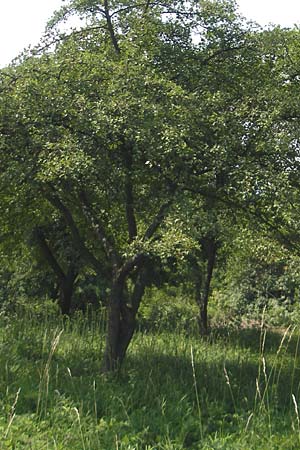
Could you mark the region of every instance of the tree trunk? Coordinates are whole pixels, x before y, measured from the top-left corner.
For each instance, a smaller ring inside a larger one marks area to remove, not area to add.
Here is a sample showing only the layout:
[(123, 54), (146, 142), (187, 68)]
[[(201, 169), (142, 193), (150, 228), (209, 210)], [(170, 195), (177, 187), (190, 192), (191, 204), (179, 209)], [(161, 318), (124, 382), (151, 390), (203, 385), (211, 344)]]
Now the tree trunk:
[(136, 324), (134, 312), (126, 304), (122, 308), (122, 313), (120, 308), (116, 305), (110, 305), (108, 317), (108, 325), (105, 351), (102, 363), (102, 372), (105, 373), (116, 371), (120, 368), (125, 358), (126, 352), (134, 333)]
[(67, 274), (63, 280), (61, 282), (59, 288), (60, 292), (59, 301), (59, 305), (61, 309), (62, 314), (67, 315), (71, 314), (70, 313), (71, 306), (73, 293), (74, 291), (75, 280), (77, 275), (76, 274), (74, 267), (70, 266), (70, 267)]
[(120, 327), (120, 312), (123, 293), (124, 287), (124, 283), (116, 277), (112, 284), (111, 291), (109, 299), (108, 308), (106, 344), (104, 355), (102, 363), (102, 371), (103, 373), (115, 371), (119, 367), (118, 354), (119, 335)]
[(216, 258), (217, 246), (216, 241), (212, 238), (206, 238), (204, 244), (205, 248), (205, 252), (207, 256), (206, 272), (202, 283), (202, 277), (196, 281), (196, 299), (199, 309), (199, 315), (198, 320), (199, 330), (201, 335), (208, 335), (208, 305), (210, 290), (211, 281)]
[(125, 290), (125, 280), (115, 279), (112, 286), (108, 309), (108, 321), (106, 341), (106, 346), (102, 363), (102, 372), (106, 373), (115, 371), (119, 369), (124, 359), (129, 345), (132, 339), (136, 326), (136, 315), (145, 290), (146, 280), (146, 272), (143, 268), (138, 275), (130, 300), (130, 304), (126, 303), (124, 292)]

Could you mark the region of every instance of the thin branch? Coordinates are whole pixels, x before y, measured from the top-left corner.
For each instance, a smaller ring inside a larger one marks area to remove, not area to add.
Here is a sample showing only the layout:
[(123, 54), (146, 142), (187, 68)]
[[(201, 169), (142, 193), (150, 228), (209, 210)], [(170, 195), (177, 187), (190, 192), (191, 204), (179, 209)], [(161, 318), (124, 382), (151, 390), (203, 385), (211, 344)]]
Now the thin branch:
[[(124, 12), (139, 8), (144, 8), (143, 14), (147, 13), (147, 12), (151, 6), (157, 6), (165, 8), (168, 8), (169, 5), (164, 4), (166, 3), (156, 2), (151, 2), (151, 0), (147, 0), (147, 1), (133, 5), (128, 6), (120, 8), (111, 13), (110, 16), (111, 17)], [(191, 13), (182, 11), (179, 11), (175, 9), (169, 10), (171, 9), (163, 11), (162, 10), (162, 14), (179, 14), (187, 16), (191, 16)]]
[(248, 48), (247, 49), (251, 50), (251, 47), (247, 47), (244, 45), (238, 45), (240, 46), (230, 47), (223, 49), (218, 50), (211, 55), (204, 59), (203, 58), (202, 64), (205, 65), (209, 63), (210, 61), (215, 59), (220, 56), (227, 53), (234, 52), (238, 50), (244, 49)]
[(128, 230), (129, 242), (131, 242), (136, 238), (137, 234), (137, 226), (134, 209), (134, 205), (133, 192), (131, 180), (129, 175), (127, 175), (126, 178), (125, 185), (126, 207), (126, 215), (128, 227)]
[(126, 172), (125, 177), (125, 192), (126, 214), (128, 228), (129, 242), (131, 242), (136, 238), (137, 234), (137, 224), (135, 215), (134, 204), (134, 200), (132, 180), (131, 173), (132, 175), (132, 166), (133, 162), (132, 155), (132, 147), (124, 145), (124, 160)]
[(120, 8), (111, 13), (110, 16), (111, 18), (116, 15), (121, 13), (129, 11), (136, 8), (145, 6), (145, 3), (139, 3), (141, 4), (131, 5), (126, 7)]
[(82, 28), (78, 30), (73, 30), (68, 34), (60, 34), (55, 38), (51, 41), (42, 46), (37, 46), (32, 50), (30, 56), (29, 54), (30, 57), (32, 53), (35, 56), (40, 54), (54, 45), (72, 38), (75, 36), (83, 36), (90, 33), (91, 32), (97, 30), (104, 30), (107, 28), (104, 26), (97, 25), (99, 26), (93, 26), (85, 28)]

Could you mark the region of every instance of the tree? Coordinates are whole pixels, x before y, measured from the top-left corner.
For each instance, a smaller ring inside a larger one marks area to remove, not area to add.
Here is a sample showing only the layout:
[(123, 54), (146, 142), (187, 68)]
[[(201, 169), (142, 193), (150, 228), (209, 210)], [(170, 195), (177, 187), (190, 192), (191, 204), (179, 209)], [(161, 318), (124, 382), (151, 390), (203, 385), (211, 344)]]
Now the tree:
[[(25, 189), (41, 215), (47, 210), (52, 215), (60, 214), (69, 229), (77, 249), (83, 259), (102, 275), (102, 252), (104, 252), (111, 271), (111, 291), (108, 309), (108, 329), (106, 350), (102, 370), (111, 370), (117, 367), (123, 359), (134, 330), (135, 316), (145, 288), (147, 266), (155, 236), (177, 196), (176, 173), (184, 155), (189, 152), (185, 140), (189, 127), (188, 96), (181, 87), (164, 76), (152, 61), (137, 38), (131, 37), (119, 44), (116, 36), (112, 35), (111, 24), (106, 16), (106, 29), (87, 39), (77, 38), (76, 33), (57, 46), (55, 54), (46, 54), (38, 58), (30, 58), (12, 72), (15, 79), (5, 94), (10, 106), (5, 114), (10, 114), (3, 134), (4, 145), (14, 149), (13, 159), (3, 155), (9, 173), (13, 175), (15, 184), (20, 175), (24, 181)], [(39, 233), (39, 242), (52, 265), (59, 272), (58, 268), (45, 245), (45, 240)], [(148, 202), (154, 195), (156, 199), (155, 205)], [(131, 293), (127, 282), (129, 278), (133, 287)], [(13, 173), (14, 163), (17, 167), (17, 173)], [(7, 117), (1, 116), (3, 125)], [(14, 141), (16, 133), (19, 141)]]
[[(5, 211), (13, 198), (13, 212), (5, 215), (10, 226), (14, 229), (11, 214), (21, 217), (26, 231), (38, 230), (37, 240), (44, 255), (61, 281), (61, 292), (74, 281), (72, 258), (61, 254), (65, 270), (58, 266), (49, 239), (62, 240), (50, 227), (52, 238), (42, 233), (54, 221), (62, 222), (81, 264), (93, 268), (99, 278), (106, 277), (110, 283), (106, 347), (103, 363), (103, 371), (112, 371), (121, 365), (134, 332), (136, 315), (149, 277), (149, 269), (156, 258), (173, 254), (181, 258), (195, 245), (194, 235), (185, 232), (179, 207), (187, 196), (201, 195), (205, 199), (207, 212), (215, 210), (215, 196), (223, 203), (246, 206), (266, 184), (266, 168), (270, 170), (277, 153), (271, 148), (278, 135), (270, 137), (274, 128), (272, 120), (262, 120), (268, 112), (264, 84), (273, 69), (252, 31), (245, 27), (235, 11), (235, 4), (231, 1), (213, 2), (154, 1), (146, 2), (71, 0), (50, 21), (46, 38), (37, 53), (26, 58), (18, 65), (2, 71), (0, 116), (3, 207)], [(87, 25), (66, 35), (59, 32), (59, 24), (74, 13), (87, 20)], [(203, 249), (210, 245), (208, 276), (204, 290), (207, 298), (217, 237), (208, 232), (204, 237)], [(194, 35), (199, 32), (199, 42), (195, 44)], [(17, 229), (22, 237), (25, 230)]]

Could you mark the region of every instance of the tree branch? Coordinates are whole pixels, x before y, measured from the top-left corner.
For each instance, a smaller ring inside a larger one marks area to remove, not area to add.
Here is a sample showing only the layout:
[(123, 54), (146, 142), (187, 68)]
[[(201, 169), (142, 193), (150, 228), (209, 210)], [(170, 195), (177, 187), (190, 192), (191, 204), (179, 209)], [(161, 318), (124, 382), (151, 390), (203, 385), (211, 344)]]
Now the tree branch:
[(204, 197), (210, 196), (219, 201), (230, 208), (234, 212), (239, 211), (244, 213), (246, 218), (256, 218), (260, 224), (262, 224), (266, 226), (268, 230), (274, 233), (274, 236), (277, 241), (282, 243), (287, 249), (292, 249), (300, 251), (299, 240), (299, 236), (297, 236), (297, 243), (293, 237), (294, 230), (290, 230), (290, 233), (288, 233), (289, 230), (286, 231), (282, 228), (288, 224), (280, 222), (279, 217), (276, 218), (276, 223), (273, 223), (267, 215), (257, 206), (252, 204), (252, 209), (251, 205), (238, 203), (236, 199), (234, 201), (228, 198), (227, 194), (221, 195), (216, 192), (209, 192), (209, 194), (207, 190), (200, 189), (186, 188), (183, 190), (190, 192), (194, 194), (198, 194)]
[(87, 35), (88, 34), (92, 31), (101, 29), (104, 30), (106, 29), (103, 23), (103, 26), (100, 25), (83, 28), (76, 30), (73, 29), (71, 32), (58, 34), (58, 36), (47, 42), (46, 41), (47, 35), (44, 40), (44, 45), (40, 44), (34, 47), (30, 53), (30, 55), (38, 55), (52, 46), (61, 42), (72, 38), (75, 36)]
[(154, 218), (151, 224), (150, 224), (143, 237), (143, 241), (150, 239), (159, 227), (165, 218), (170, 207), (173, 202), (172, 198), (165, 203), (161, 206), (157, 214)]
[(118, 253), (112, 240), (108, 237), (104, 227), (100, 220), (95, 217), (92, 206), (89, 201), (85, 191), (81, 190), (79, 194), (79, 197), (82, 203), (83, 207), (83, 213), (85, 217), (91, 225), (97, 237), (103, 245), (105, 253), (110, 261), (112, 262), (113, 266), (117, 267), (120, 265), (121, 259)]
[[(243, 45), (239, 45), (239, 46), (230, 47), (218, 50), (214, 52), (214, 53), (203, 60), (202, 63), (204, 65), (208, 64), (210, 61), (224, 54), (237, 51), (238, 50), (245, 49), (246, 47), (247, 46)], [(247, 49), (251, 50), (251, 47), (247, 47), (247, 48)]]
[(70, 211), (64, 203), (60, 199), (54, 191), (52, 187), (52, 195), (47, 192), (43, 192), (45, 197), (52, 205), (56, 209), (61, 213), (67, 225), (68, 225), (72, 235), (74, 243), (77, 247), (82, 255), (93, 265), (97, 272), (102, 272), (102, 266), (99, 261), (91, 252), (86, 246), (83, 239), (80, 234), (72, 215)]
[(36, 227), (33, 232), (33, 235), (40, 249), (42, 254), (56, 275), (62, 284), (66, 280), (66, 275), (56, 259), (50, 247), (47, 242), (44, 234), (42, 230), (43, 229)]
[(131, 148), (124, 146), (125, 164), (126, 171), (125, 180), (125, 192), (126, 214), (128, 228), (129, 242), (132, 242), (136, 238), (137, 234), (137, 225), (135, 216), (133, 190), (131, 174), (132, 172), (132, 155)]
[(110, 13), (108, 4), (108, 0), (104, 0), (105, 17), (106, 19), (108, 29), (111, 39), (113, 46), (114, 47), (117, 54), (119, 54), (121, 53), (117, 38), (116, 37), (113, 26)]

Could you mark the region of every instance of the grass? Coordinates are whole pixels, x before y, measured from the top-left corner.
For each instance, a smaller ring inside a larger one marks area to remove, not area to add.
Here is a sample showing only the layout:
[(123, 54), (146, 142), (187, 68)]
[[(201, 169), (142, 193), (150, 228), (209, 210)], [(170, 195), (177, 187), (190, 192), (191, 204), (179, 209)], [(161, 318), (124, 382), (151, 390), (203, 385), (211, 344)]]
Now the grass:
[(141, 331), (136, 334), (121, 372), (108, 377), (100, 375), (100, 365), (103, 348), (103, 317), (95, 315), (88, 319), (80, 315), (65, 321), (54, 316), (45, 317), (26, 314), (0, 318), (0, 449), (119, 450), (239, 449), (288, 450), (300, 448), (300, 426), (298, 401), (300, 396), (299, 331), (291, 328), (275, 332), (262, 329), (220, 330), (206, 340), (200, 339), (197, 334), (180, 329), (170, 330)]

